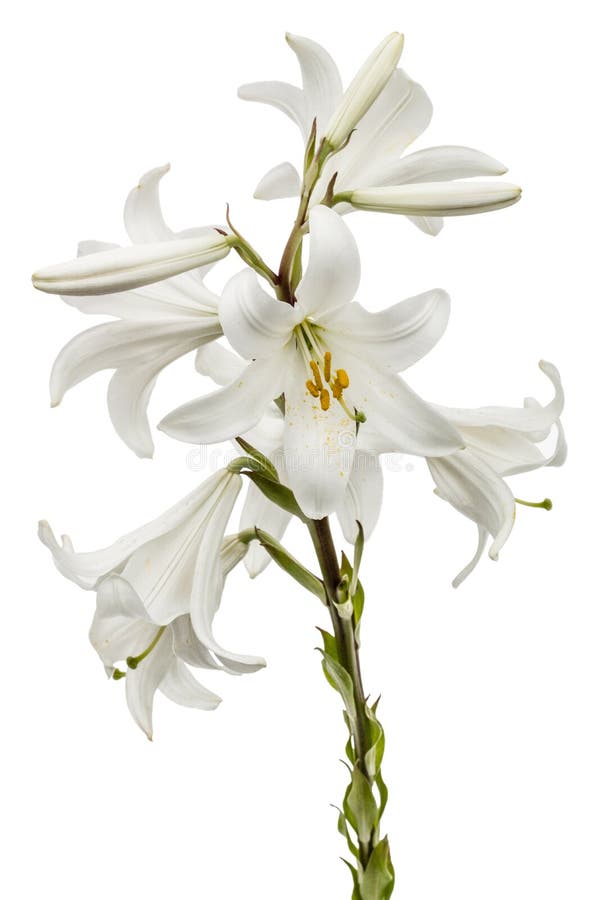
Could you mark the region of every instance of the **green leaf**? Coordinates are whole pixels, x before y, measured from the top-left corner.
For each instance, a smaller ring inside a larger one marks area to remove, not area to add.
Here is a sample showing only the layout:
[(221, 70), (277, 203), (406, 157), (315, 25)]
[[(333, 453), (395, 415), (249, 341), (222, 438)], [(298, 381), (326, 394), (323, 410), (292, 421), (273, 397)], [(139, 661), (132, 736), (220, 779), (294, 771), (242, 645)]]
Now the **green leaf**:
[(291, 490), (280, 483), (272, 481), (270, 478), (263, 474), (255, 471), (244, 473), (269, 500), (281, 508), (294, 515), (306, 522), (307, 520), (299, 506)]
[(347, 866), (351, 873), (353, 880), (354, 889), (353, 891), (351, 900), (361, 900), (360, 890), (359, 892), (358, 874), (357, 869), (346, 859), (342, 858), (342, 862)]
[(334, 635), (319, 627), (317, 629), (321, 634), (323, 641), (325, 653), (334, 659), (339, 662), (337, 647), (337, 644)]
[(361, 522), (356, 519), (356, 523), (358, 528), (358, 534), (355, 543), (353, 566), (353, 575), (350, 590), (351, 597), (356, 592), (359, 570), (364, 548), (364, 531)]
[(358, 629), (362, 616), (365, 601), (364, 590), (360, 581), (357, 581), (355, 591), (352, 598), (357, 635), (358, 637)]
[(356, 720), (356, 708), (352, 680), (346, 669), (334, 658), (327, 653), (323, 651), (323, 667), (326, 677), (329, 682), (341, 695), (349, 717), (354, 721)]
[(353, 841), (348, 830), (346, 819), (342, 811), (338, 809), (338, 832), (346, 839), (349, 849), (356, 859), (359, 857), (359, 849)]
[(385, 738), (383, 729), (375, 714), (375, 706), (372, 708), (365, 704), (365, 709), (366, 715), (369, 721), (369, 730), (370, 744), (365, 756), (365, 766), (370, 777), (374, 778), (380, 770), (385, 747)]
[(273, 481), (279, 482), (279, 477), (276, 468), (268, 457), (254, 447), (242, 437), (238, 436), (236, 441), (248, 455), (250, 457), (270, 476)]
[(375, 780), (379, 793), (380, 798), (379, 813), (379, 821), (380, 821), (387, 805), (389, 792), (380, 772), (376, 776)]
[(261, 545), (275, 562), (286, 572), (294, 578), (300, 585), (314, 594), (326, 605), (327, 601), (324, 583), (297, 560), (278, 542), (266, 532), (256, 527), (255, 532)]
[(352, 782), (344, 802), (344, 811), (351, 824), (356, 830), (360, 843), (368, 843), (375, 828), (378, 820), (378, 809), (369, 780), (356, 765), (352, 774)]
[(394, 887), (395, 875), (391, 859), (388, 840), (386, 836), (375, 848), (372, 853), (360, 883), (360, 894), (361, 900), (389, 900)]

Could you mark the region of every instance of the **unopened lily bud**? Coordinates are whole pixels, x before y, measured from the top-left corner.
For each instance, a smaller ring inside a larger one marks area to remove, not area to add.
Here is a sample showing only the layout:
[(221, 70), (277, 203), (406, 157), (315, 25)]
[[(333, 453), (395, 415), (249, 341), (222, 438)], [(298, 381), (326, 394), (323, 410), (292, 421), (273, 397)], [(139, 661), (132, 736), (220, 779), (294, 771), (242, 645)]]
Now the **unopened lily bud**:
[(403, 49), (404, 36), (395, 32), (385, 38), (367, 59), (345, 92), (338, 106), (333, 113), (325, 133), (325, 141), (333, 149), (338, 149), (347, 139), (349, 135), (382, 91), (395, 70)]
[(521, 193), (521, 188), (512, 184), (492, 182), (430, 182), (351, 190), (336, 195), (334, 202), (347, 202), (359, 209), (403, 215), (440, 217), (466, 215), (495, 210), (511, 205), (519, 200)]
[(224, 235), (214, 229), (214, 233), (195, 238), (178, 239), (116, 248), (79, 257), (71, 261), (48, 267), (37, 272), (32, 277), (33, 286), (48, 293), (68, 295), (97, 295), (124, 291), (150, 284), (217, 261), (226, 256), (236, 239), (230, 235)]

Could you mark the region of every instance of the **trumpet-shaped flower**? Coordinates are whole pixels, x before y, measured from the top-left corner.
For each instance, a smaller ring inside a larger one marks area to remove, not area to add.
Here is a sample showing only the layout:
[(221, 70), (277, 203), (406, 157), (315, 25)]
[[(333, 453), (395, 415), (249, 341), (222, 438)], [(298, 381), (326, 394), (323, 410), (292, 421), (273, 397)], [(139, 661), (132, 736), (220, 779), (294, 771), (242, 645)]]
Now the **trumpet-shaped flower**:
[(220, 604), (226, 574), (245, 555), (246, 547), (234, 538), (223, 539), (224, 531), (241, 485), (241, 477), (224, 470), (210, 478), (158, 518), (126, 535), (107, 548), (92, 552), (75, 552), (69, 538), (64, 536), (59, 544), (46, 521), (39, 524), (40, 539), (51, 551), (56, 565), (63, 575), (85, 589), (97, 591), (97, 610), (91, 632), (91, 640), (111, 675), (118, 661), (126, 660), (127, 699), (134, 718), (148, 734), (151, 730), (152, 697), (158, 687), (178, 702), (212, 709), (218, 700), (193, 680), (182, 664), (221, 669), (234, 673), (253, 672), (265, 665), (262, 659), (230, 652), (222, 647), (214, 637), (212, 623)]
[[(566, 444), (560, 420), (564, 399), (559, 373), (552, 364), (540, 361), (540, 367), (552, 382), (555, 392), (553, 400), (544, 407), (532, 398), (526, 398), (523, 408), (487, 407), (475, 409), (452, 409), (436, 407), (462, 435), (466, 448), (443, 458), (429, 459), (428, 465), (436, 486), (436, 493), (477, 524), (479, 537), (477, 549), (473, 558), (452, 582), (455, 588), (471, 573), (484, 551), (490, 535), (493, 539), (488, 555), (495, 560), (511, 532), (515, 516), (515, 498), (505, 478), (541, 467), (562, 465), (566, 456)], [(547, 439), (552, 429), (556, 430), (556, 442), (552, 452), (547, 456), (538, 445)], [(545, 501), (541, 504), (525, 504), (551, 508)]]
[[(381, 508), (383, 495), (383, 478), (378, 453), (364, 449), (366, 430), (362, 427), (356, 435), (347, 435), (351, 444), (356, 443), (351, 470), (340, 506), (336, 511), (345, 539), (350, 543), (355, 543), (358, 534), (357, 521), (361, 524), (364, 538), (368, 539), (376, 526)], [(284, 440), (285, 431), (284, 416), (276, 404), (271, 404), (258, 424), (242, 437), (268, 457), (275, 467), (282, 483), (288, 485), (289, 481), (285, 463)], [(245, 502), (240, 517), (240, 530), (258, 527), (279, 541), (282, 538), (293, 515), (273, 503), (251, 482), (248, 486)], [(241, 375), (246, 364), (239, 356), (216, 342), (199, 349), (196, 359), (198, 371), (224, 386)], [(250, 543), (244, 562), (251, 577), (257, 577), (271, 561), (271, 557), (258, 541)]]
[[(84, 292), (84, 278), (68, 281), (75, 288), (62, 299), (86, 313), (110, 315), (118, 319), (88, 329), (69, 341), (59, 354), (52, 369), (50, 387), (52, 406), (60, 403), (66, 391), (98, 371), (109, 369), (115, 370), (108, 387), (107, 401), (110, 417), (119, 436), (140, 457), (152, 457), (153, 445), (147, 414), (147, 409), (156, 379), (162, 369), (180, 357), (222, 334), (217, 312), (218, 298), (204, 284), (203, 280), (214, 257), (198, 256), (194, 258), (195, 270), (167, 277), (169, 269), (164, 269), (161, 283), (128, 289), (134, 285), (117, 279), (109, 290), (122, 292), (73, 296), (76, 291)], [(166, 166), (147, 172), (128, 196), (124, 211), (125, 227), (134, 246), (123, 248), (94, 241), (81, 243), (79, 262), (88, 266), (90, 272), (99, 272), (98, 260), (116, 258), (125, 253), (151, 256), (158, 246), (166, 257), (179, 246), (226, 240), (212, 228), (201, 228), (178, 234), (171, 231), (164, 222), (159, 203), (159, 181), (170, 167)], [(52, 282), (64, 294), (66, 280)]]
[[(432, 113), (431, 102), (421, 86), (409, 78), (403, 70), (395, 69), (388, 76), (384, 86), (358, 121), (346, 147), (327, 160), (312, 196), (312, 204), (321, 203), (333, 175), (337, 173), (335, 191), (339, 198), (335, 209), (342, 214), (358, 208), (400, 212), (406, 215), (422, 230), (430, 234), (437, 234), (443, 226), (443, 215), (461, 215), (499, 208), (517, 200), (521, 190), (512, 185), (499, 186), (500, 195), (489, 201), (496, 186), (487, 182), (460, 182), (449, 190), (448, 182), (480, 176), (496, 176), (506, 173), (506, 166), (489, 156), (469, 147), (448, 145), (424, 149), (405, 156), (405, 150), (428, 126)], [(317, 124), (317, 143), (323, 137), (335, 112), (341, 108), (343, 95), (341, 79), (336, 65), (325, 49), (313, 41), (303, 37), (288, 35), (286, 39), (300, 62), (303, 89), (277, 81), (252, 83), (242, 86), (238, 93), (242, 99), (269, 104), (282, 111), (297, 124), (306, 144), (314, 119)], [(274, 167), (261, 180), (254, 193), (257, 198), (267, 200), (299, 195), (301, 187), (301, 177), (293, 165), (286, 161)], [(385, 206), (381, 198), (388, 195), (382, 188), (408, 186), (408, 193), (402, 196), (402, 208), (390, 209), (391, 199)], [(378, 205), (354, 202), (376, 188), (381, 190)]]
[(340, 508), (352, 470), (358, 425), (377, 435), (379, 450), (392, 449), (423, 456), (444, 456), (464, 445), (459, 434), (449, 422), (415, 394), (395, 372), (403, 370), (423, 356), (438, 341), (448, 321), (449, 299), (443, 291), (432, 291), (373, 314), (352, 302), (360, 279), (360, 263), (354, 239), (339, 215), (322, 205), (310, 212), (310, 252), (307, 268), (297, 288), (295, 306), (274, 299), (261, 288), (253, 271), (245, 270), (234, 277), (225, 288), (219, 310), (223, 330), (232, 347), (251, 363), (223, 389), (184, 405), (167, 416), (159, 426), (171, 436), (192, 443), (210, 443), (240, 436), (257, 424), (272, 401), (283, 394), (285, 406), (284, 452), (288, 482), (306, 516), (318, 519)]

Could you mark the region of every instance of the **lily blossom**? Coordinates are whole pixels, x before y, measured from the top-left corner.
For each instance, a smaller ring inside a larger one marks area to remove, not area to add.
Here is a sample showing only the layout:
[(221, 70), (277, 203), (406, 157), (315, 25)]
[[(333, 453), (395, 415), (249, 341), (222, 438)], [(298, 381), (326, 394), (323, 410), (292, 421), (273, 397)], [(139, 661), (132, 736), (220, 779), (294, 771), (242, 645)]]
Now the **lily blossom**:
[[(404, 214), (423, 231), (432, 235), (438, 234), (444, 224), (441, 216), (458, 212), (449, 213), (447, 199), (443, 204), (443, 182), (504, 174), (508, 170), (501, 162), (477, 150), (465, 146), (445, 145), (429, 148), (405, 155), (405, 151), (426, 129), (432, 117), (432, 105), (422, 86), (410, 79), (402, 69), (395, 69), (376, 98), (358, 121), (347, 146), (326, 161), (311, 200), (312, 205), (321, 203), (333, 175), (337, 173), (335, 189), (337, 195), (386, 187), (436, 185), (430, 189), (440, 195), (440, 202), (423, 204), (413, 212), (408, 208)], [(317, 124), (317, 144), (322, 138), (336, 110), (340, 109), (343, 95), (341, 79), (336, 64), (324, 48), (310, 39), (287, 34), (287, 41), (298, 58), (302, 74), (303, 89), (281, 82), (259, 82), (242, 86), (237, 93), (241, 99), (269, 104), (286, 114), (297, 125), (306, 145), (315, 117)], [(292, 163), (286, 162), (276, 166), (263, 176), (254, 194), (259, 199), (269, 200), (300, 195), (302, 179)], [(352, 211), (355, 206), (340, 200), (335, 209), (342, 214)], [(500, 207), (481, 205), (462, 212), (479, 212)], [(461, 182), (461, 187), (468, 191), (470, 182)]]
[[(159, 283), (124, 291), (124, 281), (116, 281), (113, 289), (122, 293), (89, 293), (84, 296), (64, 295), (63, 300), (86, 314), (112, 315), (119, 320), (98, 325), (79, 334), (66, 344), (55, 361), (50, 378), (51, 403), (54, 407), (60, 403), (66, 391), (98, 371), (115, 369), (109, 384), (107, 397), (109, 413), (115, 429), (124, 442), (140, 457), (152, 457), (154, 447), (147, 415), (147, 409), (156, 379), (161, 370), (178, 358), (222, 334), (218, 316), (218, 297), (205, 286), (203, 279), (211, 267), (210, 259), (225, 255), (220, 250), (218, 256), (196, 255), (193, 262), (201, 268), (166, 278)], [(151, 257), (156, 247), (173, 262), (181, 246), (204, 246), (218, 238), (223, 248), (225, 239), (212, 228), (200, 228), (177, 234), (171, 231), (164, 222), (159, 201), (159, 182), (170, 167), (165, 166), (146, 173), (127, 198), (124, 216), (126, 230), (134, 246), (125, 248), (94, 241), (87, 241), (79, 245), (79, 263), (96, 274), (107, 265), (105, 259), (122, 259), (123, 254)], [(84, 292), (81, 278), (68, 284), (78, 285), (74, 290)], [(63, 278), (61, 291), (66, 283)]]
[[(196, 689), (180, 662), (237, 673), (254, 672), (266, 663), (260, 658), (231, 652), (223, 648), (214, 637), (212, 624), (219, 607), (226, 575), (244, 556), (247, 547), (234, 538), (223, 539), (225, 529), (241, 486), (241, 477), (222, 469), (156, 519), (129, 533), (107, 548), (92, 552), (75, 552), (69, 538), (64, 536), (59, 544), (47, 522), (40, 522), (39, 537), (52, 553), (56, 566), (63, 575), (84, 589), (97, 591), (98, 607), (91, 634), (92, 642), (112, 675), (117, 661), (132, 657), (135, 663), (127, 668), (127, 698), (134, 717), (145, 731), (150, 732), (152, 697), (158, 686), (174, 699), (187, 705), (215, 704), (204, 689)], [(137, 663), (137, 659), (147, 648), (149, 652)], [(195, 690), (198, 703), (191, 704)]]
[[(504, 478), (546, 466), (561, 466), (566, 459), (566, 444), (560, 418), (564, 404), (564, 396), (558, 371), (551, 363), (541, 361), (540, 368), (553, 384), (555, 392), (553, 400), (543, 407), (534, 398), (526, 398), (523, 408), (487, 407), (475, 409), (452, 409), (436, 406), (437, 410), (446, 417), (462, 435), (466, 448), (444, 458), (428, 459), (429, 469), (436, 485), (435, 493), (477, 524), (478, 530), (478, 545), (474, 557), (452, 582), (457, 588), (473, 570), (483, 554), (490, 536), (494, 539), (489, 550), (490, 559), (496, 560), (512, 529), (516, 511), (514, 495)], [(548, 456), (537, 446), (547, 439), (553, 429), (556, 433), (555, 447)], [(541, 504), (527, 504), (551, 508), (545, 501)]]
[(262, 289), (254, 272), (248, 269), (233, 277), (224, 290), (219, 312), (224, 334), (235, 351), (251, 363), (225, 387), (174, 410), (158, 427), (179, 440), (200, 444), (232, 439), (256, 426), (273, 400), (283, 394), (285, 403), (284, 453), (288, 482), (306, 516), (319, 519), (340, 508), (353, 466), (358, 424), (377, 434), (381, 452), (391, 449), (422, 456), (444, 456), (464, 445), (454, 426), (416, 395), (396, 373), (411, 365), (434, 346), (447, 324), (449, 301), (444, 291), (432, 291), (373, 314), (352, 301), (358, 287), (361, 267), (355, 241), (341, 218), (333, 211), (321, 205), (310, 213), (310, 249), (308, 265), (296, 291), (295, 306), (276, 300)]
[[(364, 449), (365, 428), (361, 428), (356, 436), (347, 436), (351, 443), (356, 443), (352, 467), (340, 507), (335, 511), (347, 543), (355, 543), (358, 533), (357, 521), (361, 523), (365, 541), (371, 536), (379, 518), (383, 496), (383, 477), (378, 453)], [(275, 467), (282, 483), (290, 486), (285, 463), (284, 441), (285, 427), (283, 414), (276, 404), (271, 404), (258, 424), (242, 437), (268, 457)], [(277, 540), (281, 540), (293, 515), (267, 499), (268, 498), (250, 481), (240, 517), (239, 531), (257, 527), (269, 534)], [(220, 385), (225, 385), (243, 373), (246, 363), (237, 355), (216, 342), (199, 349), (196, 362), (199, 373), (210, 377)], [(243, 561), (250, 577), (254, 578), (265, 569), (272, 559), (258, 541), (253, 540)]]

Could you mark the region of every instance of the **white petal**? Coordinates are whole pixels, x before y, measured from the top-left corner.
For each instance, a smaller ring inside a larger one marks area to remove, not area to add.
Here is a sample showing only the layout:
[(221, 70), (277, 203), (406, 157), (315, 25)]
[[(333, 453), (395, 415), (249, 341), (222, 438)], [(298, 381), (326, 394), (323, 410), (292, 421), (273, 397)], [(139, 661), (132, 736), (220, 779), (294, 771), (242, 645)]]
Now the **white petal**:
[(288, 116), (300, 129), (304, 139), (308, 138), (312, 121), (309, 122), (309, 116), (306, 103), (306, 99), (302, 91), (298, 88), (286, 83), (277, 81), (266, 81), (242, 85), (238, 90), (238, 97), (244, 100), (258, 102), (270, 105), (278, 109)]
[(241, 476), (225, 473), (203, 505), (190, 517), (176, 528), (152, 541), (147, 542), (129, 557), (121, 573), (121, 578), (130, 584), (155, 622), (166, 624), (189, 612), (195, 569), (205, 531), (213, 529), (223, 514), (228, 517), (241, 487)]
[(444, 333), (448, 322), (450, 310), (450, 298), (444, 290), (436, 289), (407, 299), (376, 313), (368, 311), (355, 301), (336, 312), (325, 321), (325, 327), (333, 333), (336, 345), (347, 346), (354, 354), (367, 356), (380, 367), (389, 367), (396, 371), (402, 371), (415, 363), (432, 349)]
[[(456, 450), (465, 445), (462, 437), (449, 421), (412, 391), (399, 376), (380, 370), (344, 350), (347, 362), (345, 366), (350, 378), (350, 387), (346, 393), (354, 406), (365, 413), (368, 421), (360, 427), (369, 433), (371, 450), (376, 448), (379, 452), (398, 452), (424, 456), (443, 456)], [(330, 343), (335, 359), (342, 357), (342, 350)]]
[(125, 227), (131, 242), (135, 244), (170, 240), (174, 236), (172, 231), (167, 226), (163, 219), (159, 197), (159, 185), (162, 178), (171, 168), (168, 164), (151, 170), (142, 176), (137, 186), (132, 189), (127, 199), (124, 212)]
[(285, 348), (268, 359), (259, 360), (248, 365), (240, 377), (226, 387), (181, 406), (164, 418), (158, 427), (172, 437), (185, 442), (200, 444), (229, 440), (246, 432), (258, 422), (270, 402), (282, 393), (285, 375), (285, 367), (288, 355)]
[(385, 163), (391, 154), (400, 155), (427, 127), (432, 117), (432, 105), (422, 86), (410, 79), (403, 70), (397, 69), (377, 100), (362, 120), (339, 159), (335, 158), (331, 161), (332, 168), (324, 175), (323, 181), (338, 169), (339, 175), (336, 185), (338, 190), (345, 190), (358, 184), (373, 186), (378, 183), (376, 179), (379, 166)]
[(203, 375), (210, 377), (215, 383), (225, 386), (239, 377), (246, 367), (247, 363), (236, 354), (216, 342), (211, 342), (200, 347), (196, 355), (195, 365), (198, 372)]
[(305, 515), (311, 518), (320, 519), (339, 508), (347, 485), (352, 465), (355, 447), (356, 424), (336, 401), (332, 399), (330, 409), (321, 410), (320, 402), (309, 393), (305, 386), (306, 374), (300, 357), (296, 355), (290, 367), (285, 389), (285, 415), (284, 456), (288, 483)]
[(195, 679), (186, 666), (181, 660), (175, 659), (167, 671), (160, 684), (160, 690), (167, 698), (180, 705), (205, 710), (215, 710), (222, 699), (204, 687)]
[(127, 703), (132, 716), (136, 722), (151, 741), (152, 739), (152, 717), (154, 694), (161, 684), (174, 660), (172, 645), (172, 635), (168, 628), (160, 638), (156, 645), (147, 657), (138, 664), (137, 668), (128, 670), (125, 678)]
[(540, 467), (546, 464), (546, 458), (525, 433), (495, 426), (471, 427), (461, 425), (460, 430), (467, 447), (488, 463), (498, 474), (504, 476)]
[(500, 550), (510, 534), (513, 525), (515, 505), (511, 491), (501, 477), (482, 460), (468, 450), (463, 450), (443, 458), (428, 459), (428, 465), (436, 486), (436, 493), (464, 515), (483, 528), (495, 538), (489, 553), (491, 559), (497, 559)]
[(156, 377), (165, 366), (204, 343), (220, 337), (221, 331), (216, 315), (193, 319), (165, 320), (162, 324), (120, 321), (99, 325), (76, 336), (62, 349), (53, 366), (50, 382), (51, 401), (53, 406), (59, 403), (67, 390), (93, 374), (104, 369), (117, 369), (108, 388), (108, 405), (113, 424), (120, 437), (140, 457), (152, 457), (153, 445), (146, 412)]
[(408, 220), (412, 222), (418, 228), (424, 233), (433, 236), (437, 236), (443, 228), (444, 220), (440, 218), (425, 216), (407, 216)]
[(233, 505), (233, 500), (230, 505), (223, 502), (215, 512), (211, 524), (211, 528), (206, 530), (201, 538), (192, 591), (190, 612), (193, 628), (200, 642), (207, 648), (232, 671), (240, 673), (252, 672), (264, 667), (265, 663), (261, 658), (243, 655), (225, 650), (216, 640), (213, 633), (213, 622), (220, 605), (225, 580), (222, 561), (219, 553), (228, 519)]
[(351, 301), (356, 293), (360, 280), (360, 259), (356, 243), (350, 231), (338, 214), (324, 206), (317, 206), (311, 211), (309, 219), (310, 235), (310, 246), (309, 259), (306, 271), (297, 289), (296, 294), (305, 314), (317, 317)]
[[(258, 527), (278, 540), (282, 538), (291, 519), (291, 515), (267, 499), (264, 495), (254, 484), (250, 483), (240, 518), (239, 529)], [(245, 560), (245, 565), (249, 575), (253, 578), (260, 574), (270, 562), (271, 558), (266, 551), (256, 540), (250, 544)]]
[(283, 481), (285, 480), (282, 452), (284, 429), (284, 419), (282, 413), (275, 404), (271, 404), (255, 427), (246, 432), (243, 436), (249, 443), (271, 458)]
[(212, 229), (210, 235), (199, 238), (189, 238), (123, 247), (79, 257), (74, 260), (43, 269), (31, 276), (36, 289), (51, 293), (68, 295), (103, 294), (127, 290), (153, 283), (221, 259), (228, 254), (232, 239)]
[(519, 200), (522, 191), (519, 187), (505, 182), (466, 182), (434, 182), (423, 184), (411, 184), (385, 187), (361, 188), (350, 191), (343, 199), (348, 200), (355, 208), (374, 211), (415, 216), (453, 216), (473, 214), (500, 209), (513, 204)]
[(300, 176), (296, 168), (287, 161), (276, 166), (267, 172), (258, 184), (254, 192), (254, 198), (265, 201), (299, 196), (301, 189), (301, 181)]
[(234, 349), (246, 360), (259, 359), (270, 356), (287, 343), (295, 326), (300, 320), (300, 312), (289, 304), (276, 299), (261, 288), (256, 274), (253, 270), (246, 268), (233, 277), (225, 287), (219, 309), (219, 317), (226, 337)]
[(224, 479), (231, 479), (230, 473), (222, 470), (209, 478), (189, 494), (157, 518), (124, 536), (108, 547), (98, 551), (79, 553), (74, 552), (71, 542), (63, 537), (62, 546), (58, 544), (48, 523), (44, 521), (39, 523), (39, 538), (52, 552), (56, 566), (63, 575), (86, 589), (93, 589), (100, 579), (118, 569), (137, 549), (176, 528), (196, 515), (220, 487)]
[(502, 163), (483, 153), (471, 148), (459, 146), (439, 146), (421, 150), (406, 156), (394, 153), (393, 157), (382, 158), (375, 169), (371, 169), (369, 183), (374, 186), (395, 185), (413, 183), (440, 182), (464, 178), (506, 174), (507, 168)]
[(321, 136), (342, 95), (342, 84), (338, 69), (332, 58), (322, 46), (307, 38), (296, 35), (286, 34), (286, 40), (297, 56), (301, 69), (304, 95), (306, 100), (306, 106), (309, 127), (312, 127), (312, 121), (316, 116), (317, 122), (317, 134)]
[(170, 625), (173, 635), (173, 647), (175, 655), (186, 663), (195, 667), (207, 669), (222, 669), (222, 666), (202, 644), (198, 639), (191, 625), (190, 614), (176, 617)]
[(478, 544), (475, 554), (468, 564), (464, 567), (452, 581), (452, 586), (457, 589), (472, 572), (480, 560), (482, 556), (486, 546), (488, 534), (485, 528), (478, 526)]
[(555, 395), (552, 401), (544, 407), (537, 405), (533, 407), (530, 403), (522, 408), (495, 406), (483, 407), (475, 409), (453, 408), (444, 408), (436, 407), (459, 428), (466, 426), (497, 426), (524, 432), (543, 432), (553, 426), (557, 421), (562, 412), (564, 405), (564, 395), (559, 373), (555, 366), (545, 361), (540, 361), (539, 366), (553, 384), (555, 391)]
[(139, 599), (131, 587), (116, 576), (104, 580), (99, 587), (96, 610), (89, 634), (90, 642), (106, 666), (111, 667), (131, 656), (135, 656), (143, 652), (150, 644), (157, 632), (157, 625), (150, 621)]
[(377, 523), (381, 508), (383, 496), (383, 476), (377, 454), (357, 450), (354, 457), (352, 470), (341, 508), (336, 512), (345, 538), (349, 543), (355, 543), (358, 533), (357, 520), (361, 523), (365, 539), (369, 538)]

